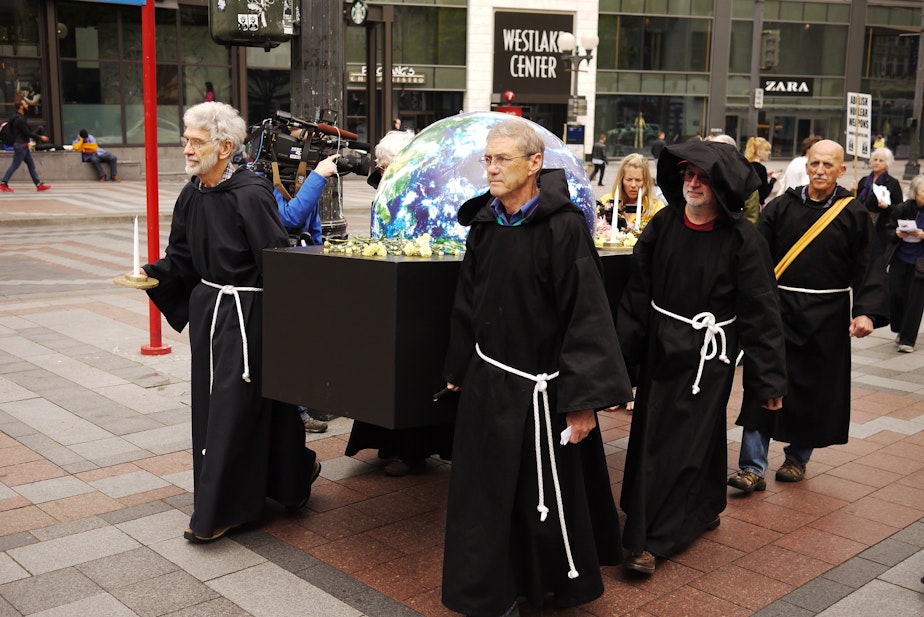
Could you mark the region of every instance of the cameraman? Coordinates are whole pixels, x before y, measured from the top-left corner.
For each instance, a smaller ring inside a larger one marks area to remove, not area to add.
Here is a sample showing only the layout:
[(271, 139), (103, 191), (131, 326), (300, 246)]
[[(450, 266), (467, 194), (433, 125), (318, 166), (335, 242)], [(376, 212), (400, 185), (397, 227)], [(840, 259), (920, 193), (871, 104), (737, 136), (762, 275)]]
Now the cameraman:
[(289, 200), (274, 186), (274, 194), (278, 207), (280, 217), (285, 228), (289, 230), (303, 231), (309, 235), (313, 245), (320, 245), (322, 241), (319, 208), (319, 199), (329, 178), (337, 173), (336, 160), (340, 154), (334, 154), (318, 162), (315, 169), (311, 171), (297, 193)]

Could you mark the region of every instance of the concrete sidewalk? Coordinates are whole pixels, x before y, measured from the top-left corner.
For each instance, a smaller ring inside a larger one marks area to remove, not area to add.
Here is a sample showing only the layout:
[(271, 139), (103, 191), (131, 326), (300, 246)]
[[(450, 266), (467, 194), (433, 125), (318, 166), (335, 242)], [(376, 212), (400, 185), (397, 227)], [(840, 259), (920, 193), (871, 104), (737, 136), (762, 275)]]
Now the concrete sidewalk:
[[(191, 460), (189, 430), (189, 349), (186, 335), (163, 329), (172, 354), (141, 356), (139, 347), (148, 342), (148, 304), (143, 293), (113, 287), (110, 278), (130, 264), (132, 247), (121, 224), (144, 209), (143, 186), (75, 182), (38, 195), (41, 200), (20, 200), (21, 191), (0, 197), (0, 235), (0, 616), (289, 616), (450, 617), (439, 601), (448, 464), (431, 458), (426, 474), (387, 478), (374, 452), (343, 456), (351, 420), (336, 419), (327, 433), (307, 436), (324, 465), (308, 507), (293, 517), (269, 504), (263, 521), (210, 546), (191, 545), (181, 538), (191, 511)], [(731, 495), (720, 527), (661, 565), (651, 580), (629, 576), (619, 567), (604, 568), (606, 592), (598, 601), (566, 611), (521, 606), (523, 616), (599, 617), (617, 615), (871, 615), (886, 609), (892, 617), (924, 615), (924, 424), (924, 351), (899, 355), (886, 328), (853, 343), (853, 412), (850, 443), (817, 451), (804, 482), (790, 486), (768, 479), (767, 491), (742, 498)], [(620, 412), (600, 415), (614, 495), (619, 494), (631, 415)], [(371, 191), (357, 177), (350, 186), (356, 218), (367, 220)], [(734, 467), (741, 433), (733, 424), (739, 399), (729, 405), (728, 460)], [(169, 213), (177, 187), (161, 187), (161, 214)], [(774, 443), (770, 465), (775, 469), (783, 455)]]

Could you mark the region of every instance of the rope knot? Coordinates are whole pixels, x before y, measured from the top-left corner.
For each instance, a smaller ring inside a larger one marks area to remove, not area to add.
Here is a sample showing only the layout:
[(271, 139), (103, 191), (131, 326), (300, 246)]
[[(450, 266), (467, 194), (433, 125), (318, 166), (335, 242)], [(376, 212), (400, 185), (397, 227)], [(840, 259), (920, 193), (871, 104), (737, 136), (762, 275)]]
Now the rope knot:
[(546, 392), (548, 385), (548, 376), (545, 372), (540, 374), (536, 375), (537, 388), (539, 392)]
[(578, 578), (579, 574), (576, 569), (571, 569), (568, 573), (568, 578), (570, 579), (574, 579)]
[(219, 293), (225, 295), (233, 295), (236, 288), (232, 285), (225, 285), (220, 288)]
[(540, 514), (540, 522), (544, 522), (547, 518), (549, 511), (548, 507), (543, 504), (539, 504), (537, 507), (537, 510)]
[(242, 378), (245, 382), (250, 383), (251, 381), (251, 377), (250, 372), (246, 371), (242, 373)]

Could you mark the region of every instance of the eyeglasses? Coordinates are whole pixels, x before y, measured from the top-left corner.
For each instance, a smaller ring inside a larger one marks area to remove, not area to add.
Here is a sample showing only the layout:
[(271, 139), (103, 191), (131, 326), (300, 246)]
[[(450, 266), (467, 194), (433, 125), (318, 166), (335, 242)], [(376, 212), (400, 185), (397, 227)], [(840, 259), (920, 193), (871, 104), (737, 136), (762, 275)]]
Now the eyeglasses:
[(500, 155), (487, 155), (480, 158), (479, 160), (483, 165), (486, 168), (493, 164), (502, 169), (507, 167), (513, 160), (521, 158), (528, 158), (538, 153), (531, 153), (529, 154), (511, 157)]
[(181, 138), (181, 144), (184, 149), (189, 145), (192, 149), (196, 151), (200, 151), (206, 144), (213, 143), (213, 140), (203, 140), (196, 138), (186, 138), (185, 136)]
[(697, 173), (691, 170), (685, 170), (682, 174), (684, 182), (691, 182), (695, 177), (702, 185), (710, 185), (710, 178), (704, 173)]

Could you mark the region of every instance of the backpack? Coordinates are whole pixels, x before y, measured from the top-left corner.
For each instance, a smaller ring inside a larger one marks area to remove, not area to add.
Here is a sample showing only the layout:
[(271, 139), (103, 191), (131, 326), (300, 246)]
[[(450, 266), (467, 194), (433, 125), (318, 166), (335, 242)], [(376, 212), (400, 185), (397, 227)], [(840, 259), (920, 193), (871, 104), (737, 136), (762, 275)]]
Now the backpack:
[(13, 147), (15, 138), (13, 134), (13, 120), (16, 118), (14, 117), (9, 120), (0, 124), (0, 144), (6, 147)]

